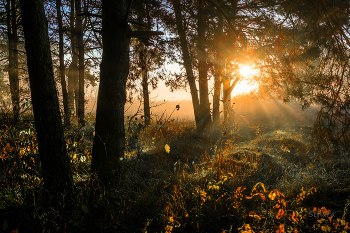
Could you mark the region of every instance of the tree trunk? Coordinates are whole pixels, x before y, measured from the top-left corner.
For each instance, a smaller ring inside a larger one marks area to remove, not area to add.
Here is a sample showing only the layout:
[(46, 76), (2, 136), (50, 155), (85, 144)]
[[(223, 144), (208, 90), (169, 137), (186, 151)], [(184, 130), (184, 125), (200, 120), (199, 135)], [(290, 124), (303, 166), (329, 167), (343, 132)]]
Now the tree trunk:
[(55, 196), (59, 193), (71, 194), (73, 189), (73, 183), (71, 174), (69, 158), (66, 151), (66, 147), (63, 135), (63, 128), (61, 123), (58, 99), (55, 85), (48, 32), (48, 25), (45, 16), (44, 8), (42, 0), (20, 0), (20, 3), (25, 40), (25, 44), (32, 100), (39, 150), (45, 189)]
[(8, 0), (6, 5), (7, 15), (8, 39), (9, 37), (9, 74), (10, 88), (14, 120), (16, 122), (18, 122), (19, 118), (20, 105), (19, 88), (18, 65), (18, 46), (17, 23), (16, 0)]
[(198, 91), (196, 85), (195, 79), (192, 68), (192, 63), (188, 48), (188, 44), (186, 38), (186, 32), (184, 28), (183, 29), (181, 10), (181, 5), (179, 1), (180, 0), (172, 0), (172, 1), (174, 8), (175, 13), (177, 30), (180, 38), (180, 43), (184, 62), (184, 66), (186, 71), (187, 78), (190, 88), (195, 118), (197, 129), (200, 124), (200, 120), (201, 118), (199, 100), (198, 95)]
[(57, 19), (58, 23), (59, 35), (59, 50), (60, 70), (61, 82), (63, 99), (64, 113), (64, 124), (68, 126), (69, 124), (70, 126), (70, 115), (68, 105), (68, 98), (67, 87), (65, 77), (65, 70), (63, 44), (64, 46), (63, 35), (62, 23), (61, 6), (61, 0), (56, 0)]
[(148, 82), (148, 78), (147, 59), (147, 47), (141, 42), (142, 43), (140, 53), (140, 58), (142, 73), (142, 83), (143, 91), (144, 109), (145, 125), (148, 125), (150, 122), (150, 108), (149, 97)]
[(221, 55), (220, 46), (223, 34), (223, 20), (221, 15), (219, 15), (219, 19), (218, 26), (216, 34), (216, 60), (214, 66), (215, 66), (214, 85), (213, 106), (213, 121), (214, 125), (218, 127), (220, 124), (220, 97), (221, 93), (222, 75), (223, 68), (222, 61), (223, 60)]
[(85, 68), (84, 61), (84, 50), (83, 33), (82, 16), (78, 15), (81, 13), (81, 2), (80, 0), (76, 0), (76, 16), (77, 22), (76, 20), (77, 28), (76, 26), (77, 32), (77, 37), (79, 53), (79, 105), (78, 109), (79, 123), (81, 126), (85, 126), (84, 113), (85, 108), (84, 105), (85, 105), (84, 98), (84, 72)]
[(75, 0), (71, 0), (70, 18), (71, 36), (71, 40), (72, 58), (72, 62), (69, 69), (69, 84), (71, 84), (69, 89), (72, 90), (73, 88), (74, 93), (72, 93), (73, 97), (73, 101), (75, 102), (75, 113), (77, 117), (78, 115), (79, 103), (79, 85), (78, 62), (77, 45), (76, 40), (75, 19), (75, 13), (74, 15), (75, 9)]
[(70, 118), (74, 113), (75, 111), (74, 98), (75, 94), (74, 93), (75, 89), (74, 88), (74, 80), (76, 75), (74, 69), (74, 65), (71, 63), (69, 67), (68, 76), (68, 106)]
[(232, 111), (232, 106), (233, 104), (231, 100), (231, 95), (232, 91), (237, 84), (240, 80), (240, 76), (236, 77), (234, 81), (230, 85), (231, 79), (230, 80), (227, 76), (227, 74), (225, 74), (225, 76), (223, 80), (223, 94), (224, 114), (224, 130), (223, 130), (226, 135), (228, 129), (229, 131), (232, 127), (232, 121), (229, 121), (230, 114)]
[(206, 27), (205, 0), (199, 0), (198, 17), (198, 42), (197, 46), (198, 56), (199, 83), (200, 103), (200, 116), (201, 114), (200, 125), (196, 127), (200, 130), (204, 130), (212, 124), (211, 120), (208, 85), (207, 72), (208, 68), (207, 67), (207, 63), (206, 59), (207, 55), (205, 50), (206, 44), (206, 40), (205, 35)]
[(130, 39), (127, 35), (127, 31), (130, 30), (127, 22), (128, 8), (130, 1), (124, 0), (117, 1), (113, 0), (103, 0), (102, 8), (103, 16), (102, 27), (103, 51), (101, 67), (99, 91), (97, 103), (96, 120), (95, 135), (92, 156), (92, 171), (97, 173), (98, 177), (107, 185), (112, 184), (114, 179), (120, 175), (119, 165), (119, 161), (124, 155), (125, 144), (124, 113), (124, 107), (126, 100), (126, 83), (129, 70), (129, 45)]

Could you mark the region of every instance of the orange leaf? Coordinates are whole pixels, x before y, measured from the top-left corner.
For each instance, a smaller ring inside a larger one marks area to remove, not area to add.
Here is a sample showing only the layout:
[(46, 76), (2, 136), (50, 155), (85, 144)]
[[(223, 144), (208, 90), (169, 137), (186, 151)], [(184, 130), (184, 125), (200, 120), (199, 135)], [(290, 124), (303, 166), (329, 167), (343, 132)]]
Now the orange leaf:
[(276, 230), (276, 233), (281, 233), (285, 232), (284, 225), (285, 224), (282, 224), (280, 225), (278, 230)]
[(281, 219), (283, 217), (284, 213), (283, 209), (279, 209), (279, 210), (276, 216), (276, 219)]
[(294, 222), (298, 222), (298, 219), (296, 218), (296, 214), (293, 210), (292, 219)]
[(271, 191), (269, 195), (267, 196), (272, 200), (274, 200), (276, 196), (276, 192), (275, 191)]
[(263, 201), (267, 200), (266, 199), (264, 194), (263, 193), (259, 193), (259, 194)]

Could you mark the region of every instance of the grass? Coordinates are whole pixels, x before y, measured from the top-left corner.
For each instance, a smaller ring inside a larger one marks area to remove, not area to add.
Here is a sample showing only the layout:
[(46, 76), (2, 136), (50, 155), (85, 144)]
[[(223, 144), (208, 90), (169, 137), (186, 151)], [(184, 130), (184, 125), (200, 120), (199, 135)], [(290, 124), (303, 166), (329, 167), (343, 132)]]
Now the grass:
[[(34, 128), (32, 124), (11, 125), (7, 114), (1, 116), (2, 123), (0, 143), (1, 153), (0, 232), (6, 232), (18, 227), (21, 232), (242, 232), (347, 232), (350, 217), (347, 212), (350, 193), (350, 158), (345, 156), (327, 157), (320, 157), (312, 142), (310, 126), (304, 126), (257, 124), (256, 115), (254, 124), (248, 118), (236, 117), (234, 127), (226, 136), (195, 134), (193, 122), (171, 120), (163, 122), (155, 121), (144, 128), (139, 120), (126, 121), (128, 143), (122, 165), (122, 175), (117, 188), (93, 195), (95, 188), (102, 187), (97, 178), (90, 174), (91, 156), (93, 137), (94, 117), (87, 118), (87, 126), (81, 129), (74, 123), (65, 133), (67, 148), (71, 161), (75, 185), (74, 207), (68, 211), (63, 205), (63, 201), (55, 206), (50, 205), (50, 198), (43, 189), (37, 145)], [(171, 149), (167, 153), (165, 145)]]

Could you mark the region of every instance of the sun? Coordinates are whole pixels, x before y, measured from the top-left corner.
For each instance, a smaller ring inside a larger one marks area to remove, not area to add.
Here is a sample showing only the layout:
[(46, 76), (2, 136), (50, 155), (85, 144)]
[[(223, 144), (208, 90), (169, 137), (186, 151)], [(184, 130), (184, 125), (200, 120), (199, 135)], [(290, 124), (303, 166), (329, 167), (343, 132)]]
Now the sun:
[(254, 70), (250, 67), (246, 65), (245, 65), (241, 67), (240, 70), (240, 75), (244, 77), (247, 77), (256, 73), (255, 70)]

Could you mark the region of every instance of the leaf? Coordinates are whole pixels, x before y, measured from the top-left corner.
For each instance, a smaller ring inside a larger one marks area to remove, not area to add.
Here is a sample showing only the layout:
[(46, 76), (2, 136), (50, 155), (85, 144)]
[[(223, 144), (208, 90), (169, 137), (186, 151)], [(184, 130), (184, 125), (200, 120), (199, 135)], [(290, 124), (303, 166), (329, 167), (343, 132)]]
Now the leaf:
[(275, 191), (271, 191), (269, 195), (267, 196), (272, 200), (274, 200), (276, 196), (276, 192)]
[(167, 143), (165, 146), (165, 150), (169, 155), (170, 151), (170, 147)]
[(5, 209), (6, 207), (6, 203), (3, 201), (1, 201), (0, 204), (0, 209)]
[(298, 222), (297, 216), (295, 212), (293, 210), (292, 219), (294, 222)]
[(85, 212), (88, 213), (89, 211), (87, 206), (86, 205), (82, 205), (81, 209)]
[(177, 112), (180, 108), (180, 105), (176, 105)]
[(276, 216), (276, 219), (281, 219), (283, 217), (284, 213), (283, 209), (279, 209), (279, 210)]

